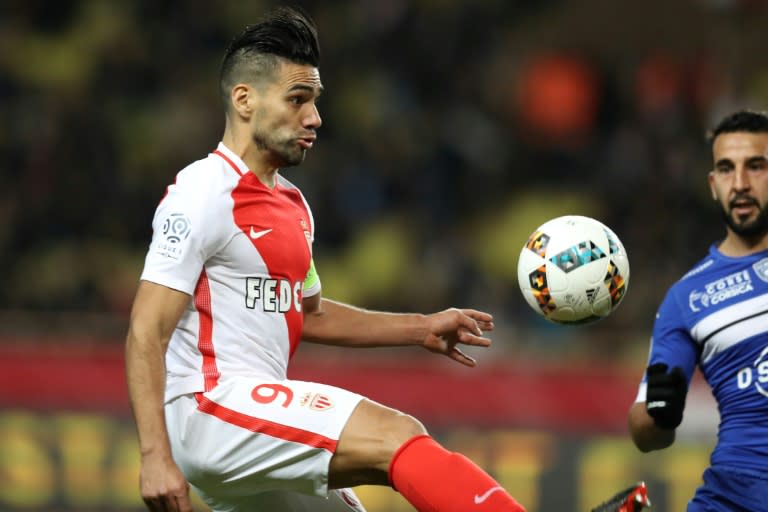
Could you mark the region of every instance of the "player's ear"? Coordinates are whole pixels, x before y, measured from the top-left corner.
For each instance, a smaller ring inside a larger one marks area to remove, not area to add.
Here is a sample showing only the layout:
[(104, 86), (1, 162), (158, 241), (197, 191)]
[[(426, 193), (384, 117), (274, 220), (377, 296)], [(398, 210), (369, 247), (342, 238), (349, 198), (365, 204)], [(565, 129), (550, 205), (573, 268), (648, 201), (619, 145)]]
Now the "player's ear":
[(252, 111), (251, 87), (243, 83), (238, 83), (232, 89), (230, 95), (233, 110), (242, 117), (249, 118)]
[(715, 173), (711, 172), (708, 175), (708, 182), (713, 201), (717, 201), (718, 199), (715, 187), (714, 186), (714, 174)]

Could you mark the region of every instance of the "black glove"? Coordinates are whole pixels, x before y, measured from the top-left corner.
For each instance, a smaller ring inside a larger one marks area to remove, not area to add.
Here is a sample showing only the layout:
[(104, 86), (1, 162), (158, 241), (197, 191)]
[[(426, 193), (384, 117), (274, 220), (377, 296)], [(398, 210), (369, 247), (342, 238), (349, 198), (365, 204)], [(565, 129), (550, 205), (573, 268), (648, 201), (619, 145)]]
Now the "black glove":
[(646, 405), (648, 414), (653, 418), (656, 425), (663, 429), (675, 429), (682, 421), (683, 413), (687, 391), (687, 385), (685, 373), (680, 367), (675, 367), (667, 374), (668, 366), (663, 363), (657, 363), (647, 367), (647, 382)]

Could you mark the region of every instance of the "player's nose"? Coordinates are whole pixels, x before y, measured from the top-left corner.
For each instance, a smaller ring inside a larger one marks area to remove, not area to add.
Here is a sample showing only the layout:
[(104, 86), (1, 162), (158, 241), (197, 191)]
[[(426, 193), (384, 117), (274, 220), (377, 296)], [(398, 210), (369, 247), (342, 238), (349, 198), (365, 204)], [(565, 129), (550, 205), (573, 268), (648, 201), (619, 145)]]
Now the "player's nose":
[(322, 120), (316, 105), (311, 105), (310, 109), (303, 121), (303, 125), (305, 128), (318, 129), (322, 124)]
[(734, 172), (732, 185), (733, 189), (739, 191), (748, 190), (750, 187), (748, 172), (746, 168), (742, 166), (743, 167), (737, 167)]

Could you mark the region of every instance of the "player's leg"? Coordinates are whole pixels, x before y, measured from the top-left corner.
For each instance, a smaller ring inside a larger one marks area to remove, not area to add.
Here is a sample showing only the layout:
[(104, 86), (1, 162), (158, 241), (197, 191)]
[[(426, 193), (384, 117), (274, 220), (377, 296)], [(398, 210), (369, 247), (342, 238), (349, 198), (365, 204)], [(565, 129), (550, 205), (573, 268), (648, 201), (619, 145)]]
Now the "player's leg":
[(342, 431), (335, 454), (331, 459), (329, 473), (329, 488), (353, 487), (359, 485), (390, 485), (389, 474), (389, 465), (393, 456), (402, 445), (411, 438), (427, 434), (425, 427), (415, 418), (383, 405), (364, 399), (358, 405)]
[(467, 510), (521, 512), (525, 510), (494, 479), (463, 455), (448, 451), (428, 435), (423, 425), (415, 418), (369, 400), (361, 400), (343, 430), (335, 454), (331, 459), (329, 473), (329, 487), (346, 487), (364, 484), (391, 485), (399, 492), (419, 511), (463, 512)]

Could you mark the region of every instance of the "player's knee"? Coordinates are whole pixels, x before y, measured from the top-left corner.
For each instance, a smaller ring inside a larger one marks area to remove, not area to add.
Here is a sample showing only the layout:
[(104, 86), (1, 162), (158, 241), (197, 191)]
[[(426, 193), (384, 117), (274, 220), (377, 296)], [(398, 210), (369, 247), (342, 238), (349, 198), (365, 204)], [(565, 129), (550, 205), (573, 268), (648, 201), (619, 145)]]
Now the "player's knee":
[(378, 425), (378, 438), (375, 444), (375, 448), (369, 452), (370, 468), (374, 469), (378, 478), (377, 484), (387, 484), (389, 467), (399, 449), (409, 440), (416, 436), (428, 433), (422, 423), (412, 416), (398, 412), (394, 412)]
[(411, 415), (398, 412), (391, 417), (383, 432), (382, 440), (384, 441), (380, 455), (379, 463), (384, 467), (388, 467), (392, 459), (403, 444), (410, 439), (417, 436), (426, 434), (427, 430), (422, 423)]
[(348, 487), (362, 484), (389, 485), (388, 470), (394, 455), (405, 442), (416, 436), (425, 434), (426, 430), (420, 421), (411, 416), (392, 409), (364, 402), (345, 430), (330, 464), (329, 483), (334, 488)]
[(419, 420), (410, 415), (398, 412), (392, 416), (390, 423), (385, 433), (385, 437), (387, 444), (388, 459), (390, 459), (403, 444), (410, 439), (416, 436), (426, 434), (427, 430)]
[(392, 459), (399, 448), (410, 439), (416, 436), (426, 434), (426, 430), (423, 424), (414, 417), (389, 408), (385, 413), (377, 418), (375, 426), (370, 425), (364, 437), (367, 457), (371, 467), (377, 468), (386, 471)]

